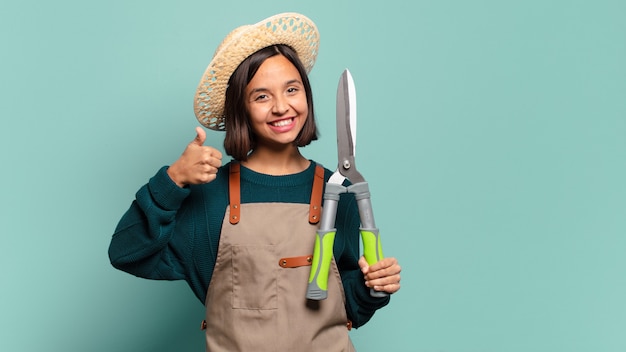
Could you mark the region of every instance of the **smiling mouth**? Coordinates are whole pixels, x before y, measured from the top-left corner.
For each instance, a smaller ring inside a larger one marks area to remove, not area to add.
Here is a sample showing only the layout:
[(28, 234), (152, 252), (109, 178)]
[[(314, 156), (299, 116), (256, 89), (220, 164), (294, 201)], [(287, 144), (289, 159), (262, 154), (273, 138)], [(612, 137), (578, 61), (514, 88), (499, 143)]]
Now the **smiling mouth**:
[(282, 127), (287, 126), (293, 123), (294, 119), (295, 118), (288, 118), (290, 119), (285, 119), (277, 121), (270, 123), (273, 126), (278, 127)]

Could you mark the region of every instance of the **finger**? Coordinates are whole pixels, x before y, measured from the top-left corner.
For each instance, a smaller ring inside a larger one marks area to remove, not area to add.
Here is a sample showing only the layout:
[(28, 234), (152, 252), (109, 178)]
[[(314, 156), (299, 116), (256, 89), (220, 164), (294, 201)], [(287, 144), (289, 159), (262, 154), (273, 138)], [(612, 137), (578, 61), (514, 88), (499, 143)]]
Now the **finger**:
[(202, 146), (204, 143), (206, 139), (206, 132), (200, 127), (196, 127), (196, 129), (195, 129), (197, 134), (192, 143), (193, 144), (200, 146)]
[(221, 166), (222, 155), (220, 151), (212, 147), (206, 146), (202, 146), (202, 156), (200, 162), (207, 165), (217, 168)]
[(363, 274), (367, 274), (369, 270), (369, 266), (364, 256), (361, 256), (359, 260), (358, 259), (358, 264)]
[(210, 174), (217, 174), (222, 163), (218, 160), (220, 159), (208, 158), (210, 159), (206, 161), (199, 165), (199, 171)]
[(371, 286), (398, 283), (400, 282), (400, 277), (401, 277), (399, 273), (384, 275), (379, 275), (381, 274), (380, 270), (379, 272), (375, 272), (376, 275), (372, 274), (373, 275), (367, 275), (365, 276), (365, 280), (369, 282)]
[(383, 290), (387, 291), (386, 287), (390, 287), (395, 288), (397, 284), (399, 288), (401, 278), (400, 275), (391, 275), (393, 276), (388, 276), (376, 279), (366, 280), (366, 286), (373, 288), (379, 291)]
[(375, 263), (370, 266), (370, 271), (376, 271), (391, 267), (397, 264), (397, 262), (396, 258), (392, 257), (388, 257), (381, 260)]
[(213, 149), (211, 152), (211, 155), (215, 158), (216, 162), (214, 165), (221, 166), (222, 153), (217, 149)]
[(217, 175), (216, 173), (212, 173), (206, 172), (207, 173), (202, 173), (198, 175), (198, 183), (202, 184), (211, 182), (216, 179)]
[(366, 279), (371, 280), (379, 279), (389, 277), (395, 276), (399, 276), (401, 269), (399, 266), (394, 266), (392, 267), (378, 270), (374, 271), (370, 268), (370, 271), (366, 274)]
[(400, 283), (396, 283), (398, 284), (392, 284), (381, 286), (375, 286), (372, 288), (376, 291), (382, 291), (391, 294), (395, 293), (400, 290)]

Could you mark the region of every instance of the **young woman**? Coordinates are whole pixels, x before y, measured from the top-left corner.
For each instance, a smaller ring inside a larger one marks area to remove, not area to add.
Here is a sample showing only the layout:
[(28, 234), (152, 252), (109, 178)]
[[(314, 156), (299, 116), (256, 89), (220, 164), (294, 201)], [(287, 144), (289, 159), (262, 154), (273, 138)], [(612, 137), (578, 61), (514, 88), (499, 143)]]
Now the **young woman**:
[(206, 306), (205, 330), (208, 351), (354, 351), (347, 330), (364, 325), (377, 310), (389, 303), (389, 297), (371, 297), (369, 288), (394, 294), (400, 287), (400, 266), (395, 258), (386, 258), (369, 267), (359, 253), (359, 216), (354, 196), (343, 194), (338, 206), (334, 255), (328, 288), (328, 298), (321, 301), (306, 300), (306, 291), (317, 223), (311, 212), (319, 211), (324, 186), (332, 172), (305, 158), (298, 149), (317, 139), (311, 89), (307, 75), (315, 61), (318, 45), (317, 29), (309, 19), (299, 14), (288, 13), (273, 16), (254, 25), (237, 28), (220, 45), (198, 87), (195, 104), (196, 115), (202, 124), (210, 129), (226, 131), (224, 147), (233, 160), (222, 166), (222, 155), (218, 150), (204, 145), (206, 134), (201, 127), (196, 128), (196, 137), (173, 164), (162, 168), (136, 193), (136, 199), (119, 223), (109, 248), (110, 261), (116, 268), (144, 278), (168, 280), (186, 280), (196, 295)]

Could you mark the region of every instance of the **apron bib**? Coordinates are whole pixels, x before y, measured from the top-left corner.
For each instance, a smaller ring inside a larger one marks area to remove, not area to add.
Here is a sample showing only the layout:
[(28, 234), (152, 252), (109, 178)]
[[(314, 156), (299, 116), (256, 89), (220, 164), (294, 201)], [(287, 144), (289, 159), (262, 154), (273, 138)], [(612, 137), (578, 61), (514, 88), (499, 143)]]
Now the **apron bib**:
[(318, 226), (308, 220), (319, 219), (319, 214), (323, 184), (323, 168), (317, 167), (311, 204), (271, 203), (239, 204), (239, 164), (233, 163), (231, 167), (230, 204), (226, 211), (214, 270), (205, 301), (206, 311), (206, 344), (208, 352), (261, 351), (299, 351), (324, 352), (355, 351), (347, 332), (350, 326), (345, 310), (345, 298), (339, 272), (333, 258), (328, 287), (328, 299), (321, 301), (306, 300), (306, 295), (315, 235)]

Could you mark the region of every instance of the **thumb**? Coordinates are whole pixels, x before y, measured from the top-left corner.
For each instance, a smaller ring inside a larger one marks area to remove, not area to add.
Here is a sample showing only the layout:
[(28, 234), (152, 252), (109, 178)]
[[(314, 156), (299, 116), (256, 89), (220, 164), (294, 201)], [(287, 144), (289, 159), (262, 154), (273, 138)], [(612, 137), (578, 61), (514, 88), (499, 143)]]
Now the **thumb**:
[(200, 127), (196, 127), (196, 132), (197, 134), (193, 141), (191, 143), (196, 145), (201, 146), (203, 145), (206, 139), (206, 132)]
[(364, 256), (361, 256), (358, 261), (358, 264), (363, 274), (367, 274), (369, 271), (369, 266)]

